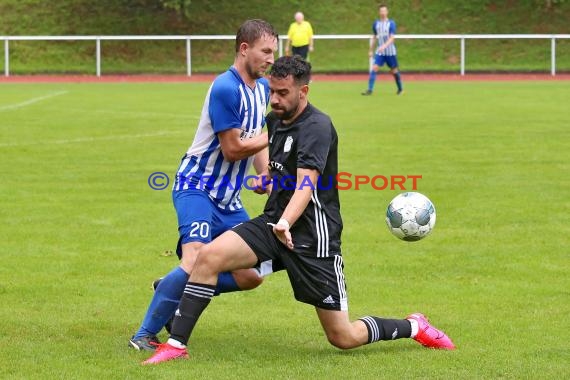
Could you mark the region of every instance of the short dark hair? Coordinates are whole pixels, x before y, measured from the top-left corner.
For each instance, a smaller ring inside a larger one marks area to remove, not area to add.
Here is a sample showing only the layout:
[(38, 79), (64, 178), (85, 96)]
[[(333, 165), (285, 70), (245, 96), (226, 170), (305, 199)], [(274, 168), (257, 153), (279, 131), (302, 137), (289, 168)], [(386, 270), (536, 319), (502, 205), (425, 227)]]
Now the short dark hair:
[(279, 37), (278, 34), (271, 24), (263, 20), (259, 19), (251, 19), (244, 22), (239, 28), (236, 34), (235, 47), (236, 54), (239, 50), (242, 43), (246, 43), (250, 45), (254, 45), (255, 41), (266, 35), (274, 37), (278, 40)]
[(292, 56), (284, 56), (277, 59), (272, 66), (269, 75), (273, 77), (283, 79), (290, 75), (293, 77), (296, 83), (304, 85), (309, 84), (311, 77), (311, 64), (298, 55)]
[(379, 4), (378, 9), (384, 8), (388, 8), (387, 5), (382, 3), (383, 4)]

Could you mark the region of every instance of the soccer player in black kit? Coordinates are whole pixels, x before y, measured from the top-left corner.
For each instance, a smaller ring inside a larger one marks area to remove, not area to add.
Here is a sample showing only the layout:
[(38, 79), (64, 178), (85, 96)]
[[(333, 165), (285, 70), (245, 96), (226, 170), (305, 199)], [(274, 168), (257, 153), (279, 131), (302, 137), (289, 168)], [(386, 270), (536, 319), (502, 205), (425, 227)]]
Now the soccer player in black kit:
[[(286, 269), (296, 300), (315, 306), (318, 318), (330, 343), (341, 349), (348, 349), (382, 340), (412, 338), (428, 348), (455, 349), (453, 343), (443, 332), (430, 325), (426, 317), (419, 313), (412, 314), (404, 319), (389, 319), (367, 316), (351, 322), (348, 313), (347, 297), (341, 252), (341, 238), (342, 224), (338, 191), (336, 186), (338, 137), (330, 118), (307, 102), (311, 72), (310, 64), (297, 56), (280, 58), (275, 61), (269, 76), (271, 111), (267, 117), (269, 136), (270, 175), (273, 179), (271, 192), (262, 215), (235, 227), (202, 247), (177, 311), (168, 342), (159, 346), (154, 355), (142, 364), (155, 364), (170, 360), (188, 357), (186, 346), (194, 326), (214, 295), (218, 273), (257, 266)], [(333, 180), (332, 186), (328, 185), (329, 179)], [(319, 177), (327, 179), (319, 182)]]

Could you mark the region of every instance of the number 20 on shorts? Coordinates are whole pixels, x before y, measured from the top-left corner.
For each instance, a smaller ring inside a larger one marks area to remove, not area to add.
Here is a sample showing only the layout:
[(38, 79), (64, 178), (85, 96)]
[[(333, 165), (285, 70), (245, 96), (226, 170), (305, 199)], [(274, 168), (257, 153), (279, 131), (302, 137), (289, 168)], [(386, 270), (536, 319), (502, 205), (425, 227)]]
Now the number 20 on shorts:
[(206, 222), (195, 222), (191, 223), (191, 228), (189, 234), (190, 238), (208, 238), (209, 236), (209, 231), (210, 225)]

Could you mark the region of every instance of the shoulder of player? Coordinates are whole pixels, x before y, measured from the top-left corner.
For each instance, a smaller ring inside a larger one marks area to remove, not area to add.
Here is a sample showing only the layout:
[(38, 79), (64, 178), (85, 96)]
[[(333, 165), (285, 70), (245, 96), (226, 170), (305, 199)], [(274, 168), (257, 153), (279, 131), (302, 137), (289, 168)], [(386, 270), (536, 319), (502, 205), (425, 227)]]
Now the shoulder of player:
[(331, 120), (330, 116), (311, 104), (309, 104), (310, 109), (309, 110), (310, 113), (309, 118), (314, 119), (320, 122), (331, 122)]
[(372, 29), (374, 33), (377, 33), (381, 22), (379, 19), (375, 19), (372, 24)]
[(239, 91), (240, 82), (231, 71), (226, 71), (225, 73), (221, 74), (215, 78), (212, 84), (211, 88), (211, 92), (214, 93), (226, 94), (227, 96), (228, 91), (230, 93), (238, 93)]
[(330, 116), (311, 105), (310, 113), (305, 121), (307, 129), (305, 129), (307, 132), (311, 130), (313, 131), (317, 130), (325, 132), (325, 131), (333, 129), (333, 125)]

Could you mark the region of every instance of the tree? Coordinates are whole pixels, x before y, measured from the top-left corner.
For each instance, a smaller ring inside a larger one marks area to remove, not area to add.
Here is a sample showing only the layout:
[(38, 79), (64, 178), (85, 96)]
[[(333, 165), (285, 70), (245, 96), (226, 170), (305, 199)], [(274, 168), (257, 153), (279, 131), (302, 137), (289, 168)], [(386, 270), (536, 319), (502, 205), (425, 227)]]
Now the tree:
[(161, 5), (166, 8), (175, 10), (179, 15), (183, 16), (188, 19), (190, 18), (190, 8), (191, 0), (160, 0)]

